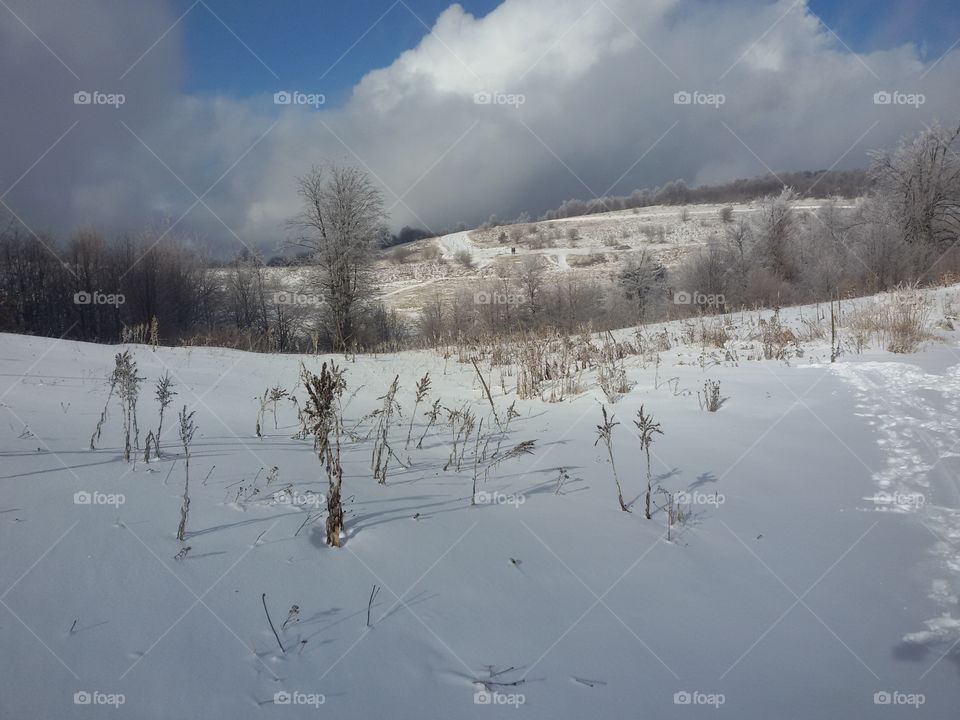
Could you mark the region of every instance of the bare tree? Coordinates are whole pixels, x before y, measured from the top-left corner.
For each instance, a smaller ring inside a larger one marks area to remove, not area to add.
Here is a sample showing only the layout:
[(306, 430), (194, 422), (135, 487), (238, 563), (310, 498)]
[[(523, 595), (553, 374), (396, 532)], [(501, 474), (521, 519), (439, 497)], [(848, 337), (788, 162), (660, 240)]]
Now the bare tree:
[(374, 258), (375, 242), (383, 234), (384, 198), (366, 172), (355, 166), (315, 167), (297, 180), (298, 192), (303, 202), (303, 210), (286, 224), (294, 236), (290, 242), (309, 251), (319, 271), (317, 282), (320, 293), (327, 307), (324, 317), (336, 348), (345, 351), (355, 342), (358, 328), (358, 317), (374, 283), (370, 272)]
[(797, 264), (794, 256), (798, 231), (796, 217), (792, 209), (792, 203), (799, 197), (791, 188), (785, 188), (778, 196), (765, 198), (754, 221), (754, 230), (757, 240), (754, 250), (762, 266), (780, 280), (794, 280), (797, 274)]
[(540, 297), (540, 292), (543, 285), (544, 272), (540, 256), (536, 255), (528, 255), (522, 261), (517, 280), (523, 294), (526, 312), (531, 316), (536, 315), (541, 308)]
[(746, 259), (746, 253), (750, 238), (749, 230), (749, 226), (746, 222), (742, 220), (726, 228), (725, 237), (727, 243), (735, 252), (737, 260), (741, 265), (745, 263)]
[(251, 330), (262, 336), (266, 335), (268, 328), (265, 283), (265, 268), (262, 257), (244, 249), (231, 264), (226, 284), (228, 300), (236, 327), (242, 330)]
[[(682, 266), (679, 274), (682, 289), (687, 293), (697, 293), (694, 309), (716, 310), (721, 309), (721, 299), (725, 294), (731, 267), (736, 261), (730, 252), (718, 243), (710, 242), (697, 253), (690, 256)], [(713, 304), (712, 308), (706, 306)]]
[(625, 268), (619, 273), (617, 280), (627, 297), (636, 304), (640, 319), (643, 320), (653, 295), (665, 276), (665, 270), (662, 264), (649, 252), (644, 250), (629, 259)]
[(960, 157), (957, 153), (960, 125), (950, 131), (936, 123), (914, 138), (904, 138), (894, 151), (874, 152), (871, 173), (877, 184), (878, 193), (907, 243), (936, 254), (934, 258), (956, 242), (960, 229)]

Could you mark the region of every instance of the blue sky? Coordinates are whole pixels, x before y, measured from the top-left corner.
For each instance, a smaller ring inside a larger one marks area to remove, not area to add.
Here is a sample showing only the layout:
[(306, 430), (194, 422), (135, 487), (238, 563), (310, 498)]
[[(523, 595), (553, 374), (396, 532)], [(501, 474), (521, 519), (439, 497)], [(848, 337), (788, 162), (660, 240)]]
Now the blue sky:
[[(405, 0), (409, 9), (393, 0), (280, 0), (271, 3), (260, 0), (205, 0), (206, 4), (282, 79), (278, 82), (268, 69), (259, 64), (215, 17), (198, 4), (182, 20), (187, 54), (184, 88), (187, 92), (214, 93), (242, 96), (288, 87), (327, 94), (328, 102), (339, 103), (359, 79), (371, 69), (388, 66), (402, 51), (415, 47), (451, 0)], [(957, 0), (809, 0), (808, 5), (853, 51), (862, 52), (914, 43), (921, 47), (928, 58), (935, 59), (960, 39), (960, 7)], [(483, 17), (500, 4), (500, 0), (462, 0), (459, 4), (474, 16)], [(194, 5), (194, 0), (176, 0), (182, 13)], [(723, 0), (701, 0), (707, 3)]]
[(860, 52), (893, 47), (910, 42), (926, 48), (927, 57), (932, 59), (944, 53), (960, 39), (960, 4), (955, 0), (810, 0), (808, 6), (855, 51)]
[[(406, 0), (407, 7), (392, 0), (280, 0), (274, 3), (258, 0), (205, 0), (206, 4), (281, 78), (280, 86), (325, 93), (335, 103), (369, 70), (390, 65), (400, 53), (416, 46), (442, 11), (453, 3), (449, 0)], [(258, 64), (213, 15), (198, 4), (183, 20), (188, 61), (185, 90), (197, 92), (225, 92), (232, 95), (247, 95), (259, 92), (273, 92), (279, 83), (268, 69)], [(483, 16), (500, 4), (500, 0), (465, 0), (459, 4), (474, 16)], [(184, 12), (194, 4), (194, 0), (176, 0)]]

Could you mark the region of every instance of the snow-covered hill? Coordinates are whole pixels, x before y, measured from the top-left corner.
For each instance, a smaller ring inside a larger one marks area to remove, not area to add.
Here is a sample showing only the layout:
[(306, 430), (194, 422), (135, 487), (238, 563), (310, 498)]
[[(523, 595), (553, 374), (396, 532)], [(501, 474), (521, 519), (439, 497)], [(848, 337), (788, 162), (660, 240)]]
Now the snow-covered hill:
[[(504, 275), (515, 274), (527, 258), (536, 258), (547, 277), (563, 276), (595, 281), (607, 282), (638, 253), (648, 252), (666, 267), (676, 267), (689, 253), (699, 251), (711, 241), (723, 239), (730, 223), (748, 218), (760, 208), (758, 203), (728, 205), (696, 204), (685, 206), (655, 206), (591, 215), (457, 232), (440, 237), (421, 240), (390, 250), (378, 264), (377, 277), (383, 286), (382, 299), (391, 307), (412, 315), (419, 314), (427, 300), (437, 295), (450, 296), (461, 290), (476, 291), (479, 284)], [(805, 200), (793, 203), (795, 211), (802, 216), (817, 210), (827, 201)], [(473, 265), (467, 268), (458, 261), (458, 253), (468, 253)], [(285, 280), (292, 288), (298, 280), (298, 273), (293, 271)], [(855, 206), (846, 201), (837, 201), (836, 207), (849, 210)], [(725, 221), (721, 215), (723, 207), (730, 207), (730, 221)]]
[[(121, 348), (0, 334), (0, 648), (0, 716), (7, 718), (288, 718), (612, 718), (629, 717), (804, 718), (953, 717), (960, 702), (960, 517), (958, 431), (960, 347), (956, 333), (945, 329), (919, 353), (901, 356), (845, 336), (841, 358), (830, 363), (829, 317), (824, 307), (782, 311), (782, 345), (768, 361), (762, 334), (773, 320), (769, 312), (623, 331), (616, 338), (646, 349), (622, 354), (629, 391), (612, 405), (588, 368), (559, 402), (546, 383), (539, 399), (516, 398), (517, 367), (478, 357), (496, 409), (496, 420), (474, 367), (452, 351), (340, 358), (261, 355), (218, 349), (129, 347), (146, 382), (137, 407), (141, 439), (159, 423), (151, 385), (168, 370), (179, 393), (164, 420), (161, 461), (124, 463), (115, 400), (95, 451), (88, 446), (108, 393), (105, 381)], [(343, 413), (356, 438), (344, 444), (345, 543), (341, 549), (325, 547), (321, 511), (327, 481), (309, 440), (294, 439), (298, 421), (292, 402), (281, 400), (256, 437), (257, 397), (279, 385), (303, 400), (299, 363), (316, 372), (325, 360), (347, 368)], [(460, 469), (449, 466), (452, 436), (445, 414), (427, 434), (424, 413), (436, 398), (447, 408), (471, 407), (486, 430), (506, 421), (511, 402), (518, 414), (486, 450), (534, 439), (536, 452), (494, 464), (471, 505), (474, 454), (485, 449), (470, 439)], [(663, 427), (650, 452), (654, 484), (681, 495), (688, 516), (667, 534), (665, 511), (643, 517), (646, 466), (633, 423), (641, 406)], [(372, 412), (397, 374), (402, 415), (389, 434), (396, 455), (384, 486), (371, 479)], [(176, 540), (186, 470), (173, 410), (196, 410), (186, 542)], [(620, 510), (610, 460), (596, 433), (602, 404), (615, 414), (613, 454), (629, 513)], [(955, 287), (931, 293), (934, 321), (953, 314), (960, 292)], [(416, 381), (429, 371), (433, 388), (413, 417), (412, 442), (405, 448)], [(719, 381), (722, 405), (716, 413), (700, 409), (706, 381)], [(875, 301), (843, 304), (848, 316)]]

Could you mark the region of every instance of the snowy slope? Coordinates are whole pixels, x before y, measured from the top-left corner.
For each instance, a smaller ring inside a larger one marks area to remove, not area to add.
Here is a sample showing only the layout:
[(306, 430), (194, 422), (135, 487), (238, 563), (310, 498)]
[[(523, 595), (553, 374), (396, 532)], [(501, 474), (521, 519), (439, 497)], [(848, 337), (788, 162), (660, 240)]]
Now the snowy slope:
[[(309, 441), (295, 440), (296, 416), (289, 401), (267, 415), (264, 438), (255, 437), (256, 397), (277, 383), (297, 394), (299, 363), (317, 371), (325, 358), (257, 355), (220, 349), (131, 347), (149, 387), (168, 368), (178, 384), (174, 408), (190, 405), (199, 427), (191, 461), (191, 504), (185, 544), (175, 540), (185, 473), (172, 411), (164, 420), (163, 459), (148, 464), (122, 462), (119, 407), (113, 406), (97, 450), (87, 448), (108, 391), (104, 381), (120, 348), (0, 334), (0, 549), (0, 718), (259, 718), (314, 717), (360, 718), (633, 717), (799, 718), (954, 717), (959, 702), (960, 524), (957, 476), (960, 364), (956, 334), (944, 332), (943, 341), (906, 357), (873, 348), (830, 364), (828, 342), (811, 342), (787, 361), (750, 360), (752, 342), (743, 338), (714, 353), (676, 341), (656, 365), (631, 355), (625, 363), (633, 389), (611, 407), (588, 372), (585, 393), (557, 403), (518, 399), (507, 444), (536, 439), (536, 453), (505, 462), (479, 487), (488, 503), (470, 506), (472, 444), (461, 472), (443, 469), (450, 451), (447, 425), (429, 433), (421, 451), (413, 447), (426, 426), (420, 404), (409, 450), (403, 450), (416, 380), (429, 370), (435, 397), (451, 408), (468, 401), (487, 424), (493, 419), (473, 367), (431, 352), (335, 360), (347, 368), (345, 415), (350, 426), (375, 409), (393, 375), (400, 375), (403, 420), (391, 430), (392, 444), (409, 469), (393, 464), (385, 487), (370, 479), (370, 440), (345, 443), (346, 543), (340, 550), (324, 546), (322, 518), (299, 529), (327, 484)], [(643, 519), (644, 464), (631, 420), (642, 404), (664, 428), (653, 444), (653, 473), (666, 489), (688, 492), (692, 517), (666, 541), (664, 512)], [(594, 445), (602, 402), (615, 412), (614, 458), (632, 513), (621, 512), (604, 445)], [(501, 420), (513, 398), (514, 377), (486, 367)], [(707, 378), (720, 381), (725, 402), (716, 414), (700, 411), (697, 395)], [(141, 437), (157, 423), (156, 405), (147, 389), (138, 403)], [(281, 652), (263, 611), (262, 593), (286, 652)], [(374, 584), (381, 587), (367, 628), (367, 604)], [(75, 504), (77, 492), (97, 493), (92, 504)], [(814, 311), (785, 311), (790, 323)], [(281, 628), (294, 604), (299, 617)], [(556, 491), (561, 467), (570, 478)]]
[[(399, 247), (404, 259), (397, 261), (394, 249), (384, 254), (378, 263), (376, 273), (384, 288), (380, 297), (389, 307), (413, 316), (419, 315), (427, 298), (469, 289), (472, 293), (494, 278), (515, 273), (520, 262), (543, 256), (548, 261), (542, 265), (548, 281), (575, 278), (605, 283), (638, 252), (650, 253), (667, 268), (674, 268), (691, 252), (697, 252), (710, 242), (724, 236), (729, 226), (721, 219), (721, 210), (728, 207), (735, 220), (745, 220), (761, 208), (757, 203), (728, 204), (695, 204), (684, 206), (654, 206), (589, 215), (454, 232), (435, 238), (426, 238)], [(293, 292), (303, 287), (302, 269), (284, 268), (269, 273), (277, 283)], [(824, 201), (804, 200), (793, 203), (793, 208), (801, 218), (821, 208)], [(473, 262), (469, 269), (456, 261), (457, 253), (468, 252)], [(567, 262), (570, 256), (593, 256), (596, 262), (588, 263)], [(837, 209), (852, 210), (856, 204), (836, 204)]]

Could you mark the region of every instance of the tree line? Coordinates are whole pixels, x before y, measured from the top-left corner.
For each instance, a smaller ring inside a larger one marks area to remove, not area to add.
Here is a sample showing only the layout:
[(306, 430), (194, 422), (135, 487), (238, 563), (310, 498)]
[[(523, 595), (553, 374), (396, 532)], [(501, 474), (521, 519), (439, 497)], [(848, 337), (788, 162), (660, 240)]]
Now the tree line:
[[(783, 185), (764, 195), (755, 212), (736, 220), (732, 212), (721, 211), (721, 228), (701, 251), (690, 254), (678, 268), (665, 269), (651, 252), (634, 253), (605, 280), (585, 281), (574, 275), (546, 283), (542, 258), (534, 256), (515, 269), (453, 296), (437, 294), (427, 300), (416, 323), (406, 323), (379, 302), (375, 264), (387, 238), (384, 197), (364, 170), (349, 166), (316, 166), (296, 181), (302, 210), (287, 223), (288, 244), (310, 263), (293, 268), (272, 268), (256, 253), (245, 250), (229, 263), (214, 263), (172, 233), (161, 228), (109, 241), (93, 229), (80, 229), (66, 242), (34, 233), (13, 219), (0, 226), (0, 330), (103, 342), (127, 340), (220, 345), (265, 352), (374, 349), (443, 342), (455, 336), (545, 329), (570, 332), (588, 323), (597, 329), (620, 327), (688, 312), (813, 301), (840, 295), (872, 293), (904, 283), (928, 284), (960, 270), (956, 245), (960, 231), (960, 127), (948, 130), (937, 124), (889, 150), (876, 152), (863, 182), (870, 192), (855, 202), (827, 201), (817, 211), (799, 212), (794, 207), (803, 190)], [(854, 182), (856, 174), (813, 175), (807, 181), (832, 177), (837, 183)], [(710, 194), (687, 196), (675, 183), (667, 188), (679, 198), (702, 199)]]
[[(872, 153), (871, 167), (864, 172), (863, 185), (871, 190), (853, 201), (835, 197), (819, 203), (818, 209), (797, 209), (803, 194), (794, 187), (779, 185), (756, 201), (753, 213), (734, 213), (732, 207), (720, 207), (717, 230), (701, 249), (688, 253), (678, 265), (665, 267), (648, 247), (632, 252), (603, 279), (587, 280), (570, 273), (544, 281), (544, 261), (539, 255), (528, 256), (513, 273), (503, 273), (447, 298), (437, 294), (426, 302), (420, 321), (419, 333), (433, 344), (503, 334), (548, 330), (568, 334), (586, 326), (598, 331), (703, 313), (718, 313), (746, 307), (774, 307), (875, 293), (902, 285), (921, 285), (960, 279), (960, 157), (957, 153), (960, 128), (946, 129), (937, 124), (916, 136), (905, 138), (897, 147)], [(508, 237), (523, 237), (523, 225), (516, 224)]]

